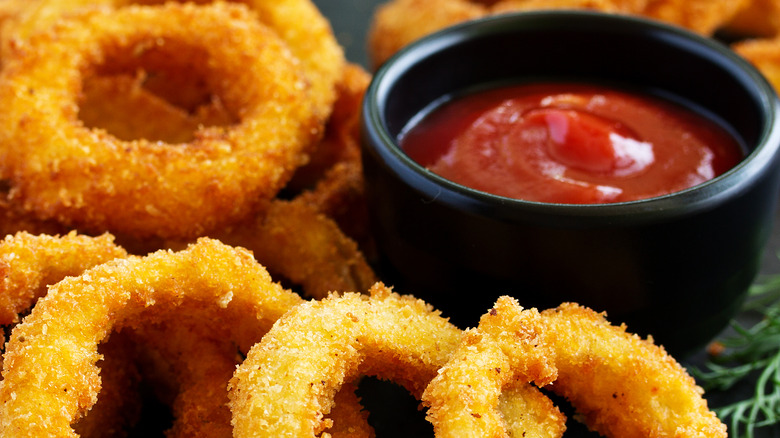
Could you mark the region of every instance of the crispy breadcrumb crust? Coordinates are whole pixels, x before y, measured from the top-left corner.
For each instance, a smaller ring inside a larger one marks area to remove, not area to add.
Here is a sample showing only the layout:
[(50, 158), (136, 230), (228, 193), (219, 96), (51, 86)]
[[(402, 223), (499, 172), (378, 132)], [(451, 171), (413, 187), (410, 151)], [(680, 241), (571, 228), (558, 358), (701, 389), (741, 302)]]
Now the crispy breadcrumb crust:
[[(605, 436), (618, 438), (679, 437), (726, 437), (726, 427), (710, 410), (693, 378), (663, 348), (626, 331), (625, 326), (610, 325), (604, 315), (570, 302), (540, 313), (534, 309), (523, 310), (515, 299), (501, 296), (492, 310), (482, 317), (478, 328), (471, 330), (462, 344), (426, 390), (422, 398), (430, 408), (428, 417), (434, 425), (437, 436), (506, 436), (506, 425), (496, 409), (498, 395), (508, 383), (518, 380), (545, 386), (568, 399), (589, 428)], [(556, 430), (543, 436), (560, 436)]]
[(246, 350), (286, 311), (302, 302), (301, 297), (277, 285), (247, 251), (230, 247), (211, 239), (202, 239), (181, 252), (160, 251), (145, 257), (131, 257), (113, 260), (86, 271), (80, 277), (69, 277), (51, 287), (48, 294), (40, 300), (27, 318), (15, 328), (7, 345), (3, 384), (0, 390), (0, 435), (10, 437), (75, 436), (70, 424), (94, 404), (100, 385), (99, 369), (95, 365), (100, 358), (97, 347), (112, 331), (157, 323), (174, 309), (224, 328), (235, 344)]
[[(7, 58), (0, 77), (4, 116), (0, 121), (0, 174), (10, 182), (10, 198), (41, 219), (51, 219), (88, 232), (104, 231), (141, 237), (192, 238), (255, 214), (263, 203), (277, 194), (321, 137), (324, 122), (311, 103), (308, 82), (285, 43), (274, 32), (259, 23), (244, 5), (220, 3), (202, 6), (172, 3), (153, 7), (131, 6), (112, 11), (95, 10), (58, 22), (49, 30), (34, 34), (15, 56)], [(238, 115), (239, 123), (226, 127), (200, 127), (191, 143), (173, 145), (145, 140), (122, 141), (102, 130), (85, 128), (79, 120), (77, 102), (84, 77), (104, 65), (114, 69), (137, 63), (163, 66), (179, 58), (204, 72), (205, 79), (231, 113)]]

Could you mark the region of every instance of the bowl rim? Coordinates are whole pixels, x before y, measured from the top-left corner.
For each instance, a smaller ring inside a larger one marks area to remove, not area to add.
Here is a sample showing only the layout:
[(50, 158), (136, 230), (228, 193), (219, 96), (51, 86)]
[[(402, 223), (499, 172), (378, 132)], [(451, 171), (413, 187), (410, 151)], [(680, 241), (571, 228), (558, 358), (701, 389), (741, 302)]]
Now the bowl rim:
[[(454, 25), (423, 37), (398, 51), (376, 70), (366, 91), (361, 112), (361, 133), (364, 153), (372, 153), (407, 185), (417, 190), (426, 202), (444, 203), (474, 212), (487, 211), (498, 219), (512, 219), (520, 215), (565, 216), (579, 218), (618, 218), (624, 222), (647, 221), (674, 217), (712, 208), (741, 193), (768, 171), (780, 154), (780, 101), (774, 89), (760, 72), (746, 60), (722, 43), (676, 26), (648, 18), (583, 10), (535, 10), (509, 13), (484, 17)], [(385, 100), (392, 89), (394, 81), (421, 59), (433, 53), (459, 44), (475, 36), (504, 33), (524, 23), (539, 22), (540, 19), (573, 20), (629, 24), (637, 32), (651, 31), (666, 38), (670, 43), (684, 46), (689, 50), (707, 50), (721, 60), (719, 64), (747, 88), (753, 86), (755, 95), (760, 96), (760, 107), (767, 118), (758, 137), (758, 144), (734, 167), (713, 179), (687, 189), (656, 197), (617, 203), (585, 204), (545, 203), (504, 197), (472, 189), (443, 178), (426, 169), (407, 156), (396, 143), (384, 121), (384, 110), (379, 103)]]

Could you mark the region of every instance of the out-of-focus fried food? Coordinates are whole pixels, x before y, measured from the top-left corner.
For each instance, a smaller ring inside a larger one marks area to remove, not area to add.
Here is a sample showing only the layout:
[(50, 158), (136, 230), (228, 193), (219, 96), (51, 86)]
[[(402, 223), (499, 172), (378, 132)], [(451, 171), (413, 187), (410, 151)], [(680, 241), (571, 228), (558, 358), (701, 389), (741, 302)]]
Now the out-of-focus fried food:
[(293, 178), (288, 184), (287, 189), (293, 193), (297, 193), (314, 188), (317, 183), (324, 178), (329, 169), (340, 163), (346, 162), (360, 165), (359, 120), (362, 100), (371, 79), (371, 75), (361, 67), (355, 64), (348, 64), (336, 87), (337, 97), (330, 117), (327, 122), (324, 136), (310, 156), (309, 162), (297, 170)]
[(780, 91), (780, 37), (776, 37), (769, 39), (752, 39), (734, 43), (732, 47), (734, 51), (744, 57), (756, 67), (773, 86), (776, 90)]
[(588, 9), (597, 10), (603, 12), (634, 12), (641, 9), (645, 2), (640, 0), (634, 1), (629, 0), (621, 2), (610, 0), (503, 0), (494, 4), (491, 10), (493, 14), (505, 12), (512, 12), (528, 10), (553, 9)]
[(587, 427), (607, 437), (633, 438), (660, 437), (726, 437), (726, 427), (707, 406), (701, 390), (683, 368), (660, 347), (627, 332), (624, 326), (613, 326), (600, 314), (575, 304), (567, 304), (539, 313), (535, 309), (522, 310), (514, 299), (501, 296), (492, 310), (482, 317), (478, 328), (472, 331), (426, 390), (423, 400), (431, 406), (429, 417), (442, 436), (496, 436), (505, 433), (502, 419), (495, 411), (498, 393), (505, 384), (514, 380), (533, 381), (541, 385), (553, 382), (548, 388), (570, 400)]
[(475, 19), (488, 15), (526, 10), (572, 8), (581, 9), (591, 9), (607, 12), (637, 13), (643, 9), (647, 0), (503, 0), (487, 2), (464, 0), (391, 0), (379, 7), (373, 16), (368, 36), (368, 47), (372, 65), (375, 69), (404, 46), (428, 34), (458, 23)]
[(759, 37), (769, 38), (777, 35), (780, 31), (780, 3), (776, 0), (748, 0), (745, 6), (722, 28), (726, 33), (731, 35), (754, 38)]
[(374, 14), (368, 36), (368, 46), (372, 67), (376, 68), (401, 48), (425, 35), (460, 22), (471, 20), (489, 15), (520, 11), (551, 9), (588, 9), (608, 13), (620, 13), (647, 17), (664, 21), (706, 35), (710, 35), (732, 21), (750, 0), (507, 0), (489, 1), (467, 0), (391, 0), (379, 7)]
[(736, 14), (751, 0), (649, 0), (646, 9), (641, 13), (643, 15), (683, 27), (698, 33), (709, 36), (726, 24), (732, 21)]
[[(12, 19), (19, 14), (22, 9), (30, 5), (29, 4), (28, 0), (4, 0), (0, 2), (0, 38), (1, 38), (3, 30), (2, 30), (8, 21)], [(0, 65), (1, 63), (1, 50), (0, 52)]]
[(373, 68), (377, 68), (399, 50), (408, 44), (428, 34), (452, 25), (484, 16), (487, 12), (487, 7), (482, 4), (455, 0), (392, 0), (378, 7), (372, 20), (368, 34), (368, 50)]
[(325, 136), (313, 153), (309, 164), (300, 168), (288, 186), (293, 193), (297, 193), (296, 201), (308, 204), (335, 221), (346, 235), (355, 240), (364, 251), (370, 250), (370, 231), (368, 227), (368, 214), (365, 199), (359, 128), (359, 122), (362, 99), (372, 77), (363, 68), (353, 64), (349, 64), (342, 79), (337, 86), (338, 96), (331, 116), (326, 127)]
[[(33, 234), (58, 234), (66, 232), (67, 228), (53, 220), (41, 220), (31, 216), (29, 213), (25, 212), (17, 205), (9, 199), (7, 190), (2, 187), (0, 187), (0, 237), (20, 231), (27, 231)], [(0, 186), (5, 183), (0, 179)]]

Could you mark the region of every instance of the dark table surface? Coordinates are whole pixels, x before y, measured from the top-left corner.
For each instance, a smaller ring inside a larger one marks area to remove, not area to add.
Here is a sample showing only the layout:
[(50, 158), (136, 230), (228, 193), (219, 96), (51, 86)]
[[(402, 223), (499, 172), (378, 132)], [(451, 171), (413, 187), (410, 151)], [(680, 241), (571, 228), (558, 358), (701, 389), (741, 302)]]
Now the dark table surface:
[[(330, 21), (337, 39), (344, 48), (348, 60), (368, 68), (369, 64), (366, 47), (366, 38), (372, 17), (376, 9), (384, 1), (372, 0), (314, 0), (315, 3)], [(391, 424), (396, 428), (400, 428), (405, 435), (413, 437), (418, 436), (433, 436), (420, 424), (421, 416), (414, 413), (415, 405), (401, 395), (395, 393), (395, 389), (385, 387), (380, 383), (369, 383), (364, 391), (367, 404), (384, 411), (372, 414), (377, 422)], [(760, 276), (780, 274), (780, 261), (777, 256), (780, 251), (780, 212), (775, 219), (775, 229), (767, 246)], [(748, 396), (753, 385), (745, 385), (725, 394), (708, 394), (711, 405), (717, 405)], [(685, 366), (702, 366), (707, 354), (703, 351), (682, 361)], [(757, 438), (780, 437), (780, 427), (759, 429)], [(575, 427), (564, 435), (570, 437), (586, 437), (595, 436)], [(388, 405), (387, 400), (397, 400), (388, 404), (398, 403), (393, 409), (383, 410), (379, 405)], [(418, 416), (416, 420), (409, 420), (410, 424), (404, 424), (406, 415)], [(738, 322), (749, 323), (744, 314), (737, 317)], [(387, 436), (391, 434), (377, 428), (378, 436)], [(382, 397), (375, 397), (372, 393), (381, 393)], [(394, 429), (392, 435), (396, 435), (401, 431)], [(722, 336), (729, 335), (728, 329)]]

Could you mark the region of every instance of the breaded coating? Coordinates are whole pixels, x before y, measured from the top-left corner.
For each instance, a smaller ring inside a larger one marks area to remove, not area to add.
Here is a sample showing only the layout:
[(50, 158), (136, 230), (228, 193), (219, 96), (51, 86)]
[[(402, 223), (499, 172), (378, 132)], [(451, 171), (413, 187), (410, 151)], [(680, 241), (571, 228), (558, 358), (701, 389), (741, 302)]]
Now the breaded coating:
[[(317, 436), (324, 432), (342, 431), (352, 437), (372, 436), (372, 430), (343, 427), (343, 413), (338, 413), (340, 394), (334, 399), (334, 394), (359, 377), (369, 375), (396, 382), (418, 398), (459, 343), (462, 333), (426, 303), (413, 297), (398, 295), (378, 282), (370, 291), (370, 296), (353, 293), (330, 296), (320, 301), (312, 301), (291, 310), (249, 352), (246, 359), (238, 368), (230, 384), (230, 403), (233, 414), (234, 435), (238, 437), (261, 436)], [(512, 389), (501, 400), (502, 411), (516, 437), (528, 431), (525, 426), (542, 418), (517, 409), (528, 405), (530, 399), (522, 388)], [(540, 395), (540, 402), (553, 409), (550, 400)], [(363, 424), (350, 416), (352, 424)]]
[(332, 218), (347, 235), (358, 242), (362, 247), (366, 247), (371, 237), (368, 225), (368, 213), (366, 204), (361, 157), (360, 132), (360, 119), (362, 100), (371, 79), (371, 75), (361, 67), (354, 64), (348, 64), (343, 76), (337, 85), (337, 99), (325, 129), (325, 135), (313, 152), (309, 163), (299, 169), (285, 189), (297, 193), (296, 200), (312, 205), (319, 211)]
[(20, 232), (6, 237), (0, 244), (0, 325), (7, 325), (19, 322), (19, 315), (28, 312), (39, 298), (45, 295), (49, 286), (68, 276), (77, 276), (87, 269), (111, 260), (128, 256), (126, 251), (114, 243), (113, 236), (106, 234), (96, 237), (85, 236), (72, 232), (63, 236), (35, 235), (25, 232)]
[(702, 390), (684, 368), (661, 347), (626, 331), (626, 326), (611, 325), (602, 314), (576, 304), (566, 303), (557, 308), (543, 311), (545, 340), (553, 351), (554, 364), (558, 371), (558, 378), (552, 386), (552, 390), (568, 399), (589, 428), (609, 437), (621, 438), (682, 437), (710, 438), (727, 437), (726, 427), (708, 407)]
[(214, 240), (204, 238), (181, 252), (160, 251), (145, 257), (131, 257), (110, 261), (84, 272), (81, 276), (67, 278), (51, 287), (49, 293), (39, 301), (29, 316), (15, 328), (7, 345), (3, 384), (0, 390), (0, 435), (10, 437), (74, 436), (70, 425), (94, 404), (100, 387), (99, 369), (95, 365), (100, 358), (97, 347), (112, 331), (158, 323), (177, 309), (190, 317), (226, 330), (234, 344), (246, 351), (286, 311), (302, 302), (301, 297), (278, 286), (247, 251), (229, 247)]
[[(499, 300), (494, 308), (480, 319), (479, 328), (465, 331), (460, 345), (425, 391), (422, 400), (429, 409), (427, 417), (433, 425), (437, 437), (505, 437), (512, 426), (522, 432), (517, 436), (552, 437), (561, 437), (565, 430), (565, 418), (549, 399), (528, 383), (534, 382), (541, 386), (551, 383), (557, 376), (551, 357), (550, 347), (543, 342), (539, 312), (535, 310), (522, 311), (504, 298)], [(524, 408), (522, 417), (509, 419), (503, 416), (497, 408), (502, 393), (507, 386), (511, 386), (523, 402), (516, 402)]]
[[(313, 105), (308, 82), (286, 44), (270, 29), (259, 23), (252, 12), (240, 4), (217, 3), (203, 6), (171, 3), (155, 7), (131, 6), (112, 11), (96, 10), (58, 22), (55, 28), (33, 34), (16, 56), (8, 57), (0, 76), (4, 117), (0, 119), (0, 178), (8, 179), (10, 198), (39, 219), (51, 219), (88, 232), (110, 231), (139, 237), (192, 238), (247, 218), (278, 193), (320, 138), (325, 119)], [(199, 127), (191, 143), (174, 145), (145, 140), (122, 141), (100, 129), (87, 129), (78, 118), (77, 106), (83, 80), (104, 69), (126, 71), (142, 67), (166, 71), (169, 64), (186, 65), (201, 73), (225, 107), (241, 121), (226, 127)]]
[[(457, 351), (424, 393), (423, 400), (430, 407), (429, 415), (438, 436), (506, 436), (506, 424), (496, 410), (498, 393), (510, 382), (518, 380), (544, 386), (568, 399), (578, 412), (578, 417), (591, 429), (607, 437), (621, 438), (676, 437), (726, 437), (726, 427), (708, 408), (701, 389), (680, 365), (660, 347), (627, 332), (625, 326), (613, 326), (601, 314), (570, 302), (540, 313), (534, 309), (523, 310), (513, 298), (500, 297), (492, 310), (481, 318), (478, 328), (471, 330)], [(560, 436), (561, 430), (550, 430), (539, 436)]]
[(158, 395), (163, 400), (169, 400), (174, 420), (171, 428), (165, 431), (166, 438), (193, 437), (232, 438), (231, 415), (226, 404), (228, 400), (226, 386), (240, 360), (238, 347), (233, 343), (225, 329), (185, 315), (174, 315), (157, 324), (139, 327), (131, 331), (132, 336), (145, 358), (143, 371), (155, 373), (149, 366), (162, 367), (171, 374), (165, 376), (165, 388), (172, 393)]
[(272, 201), (265, 214), (251, 221), (236, 227), (214, 233), (213, 237), (231, 245), (241, 246), (250, 249), (258, 260), (275, 276), (280, 276), (301, 287), (302, 291), (310, 297), (321, 298), (334, 291), (352, 291), (365, 292), (376, 280), (376, 275), (355, 242), (345, 235), (334, 221), (308, 204), (297, 199), (286, 201), (277, 199)]
[[(245, 0), (241, 2), (255, 12), (255, 17), (260, 23), (273, 29), (287, 44), (304, 69), (313, 90), (312, 98), (321, 116), (326, 117), (335, 98), (334, 85), (339, 78), (346, 62), (342, 48), (338, 43), (333, 33), (330, 23), (310, 0)], [(169, 0), (2, 0), (8, 3), (17, 3), (9, 15), (7, 28), (3, 34), (1, 49), (8, 51), (10, 47), (21, 45), (34, 33), (52, 26), (59, 18), (81, 13), (91, 9), (114, 10), (134, 5), (162, 5)], [(220, 3), (218, 1), (198, 0), (198, 4)]]
[(32, 217), (19, 206), (11, 202), (8, 196), (8, 187), (4, 187), (6, 181), (0, 180), (0, 237), (19, 232), (24, 231), (34, 234), (47, 234), (51, 235), (64, 234), (70, 231), (60, 224), (52, 220), (42, 220)]
[[(68, 276), (75, 276), (92, 267), (110, 260), (128, 256), (123, 249), (114, 244), (113, 237), (107, 234), (96, 237), (83, 236), (72, 232), (64, 236), (34, 235), (24, 232), (8, 235), (0, 244), (0, 324), (7, 326), (17, 323), (23, 314), (27, 313), (39, 298), (45, 295), (49, 286)], [(81, 437), (121, 437), (126, 435), (127, 427), (135, 422), (140, 414), (141, 400), (136, 390), (140, 376), (134, 361), (134, 353), (127, 336), (116, 334), (99, 346), (100, 360), (101, 389), (95, 406), (74, 423), (74, 429)], [(0, 366), (4, 363), (0, 357)]]
[(460, 331), (423, 302), (414, 298), (395, 294), (378, 283), (371, 291), (371, 296), (351, 293), (306, 303), (291, 310), (249, 352), (245, 361), (238, 367), (230, 385), (230, 404), (233, 415), (234, 433), (236, 437), (263, 436), (317, 436), (334, 423), (328, 416), (334, 406), (333, 397), (343, 384), (363, 374), (391, 378), (418, 396), (459, 341)]

